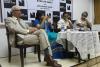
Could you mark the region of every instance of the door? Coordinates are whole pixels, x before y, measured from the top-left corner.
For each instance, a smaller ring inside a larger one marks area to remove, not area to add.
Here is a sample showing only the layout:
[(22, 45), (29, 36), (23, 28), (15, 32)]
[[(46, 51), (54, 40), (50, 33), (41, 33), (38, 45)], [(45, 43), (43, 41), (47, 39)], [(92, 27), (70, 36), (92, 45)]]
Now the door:
[(100, 24), (100, 0), (94, 0), (94, 13), (95, 17), (94, 22), (96, 24)]

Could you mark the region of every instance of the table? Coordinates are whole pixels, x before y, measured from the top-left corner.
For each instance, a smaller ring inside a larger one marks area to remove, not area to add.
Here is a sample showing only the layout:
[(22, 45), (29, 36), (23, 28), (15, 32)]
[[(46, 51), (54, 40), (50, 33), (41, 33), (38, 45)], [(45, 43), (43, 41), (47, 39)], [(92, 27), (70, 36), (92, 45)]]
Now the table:
[(98, 57), (96, 56), (100, 56), (100, 47), (99, 38), (98, 31), (67, 31), (65, 32), (59, 32), (58, 35), (58, 39), (57, 37), (58, 41), (60, 39), (66, 39), (71, 42), (73, 43), (74, 47), (76, 47), (79, 53), (80, 53), (81, 59), (85, 59), (83, 60), (88, 59), (88, 56), (86, 55), (90, 55), (90, 59), (93, 58)]

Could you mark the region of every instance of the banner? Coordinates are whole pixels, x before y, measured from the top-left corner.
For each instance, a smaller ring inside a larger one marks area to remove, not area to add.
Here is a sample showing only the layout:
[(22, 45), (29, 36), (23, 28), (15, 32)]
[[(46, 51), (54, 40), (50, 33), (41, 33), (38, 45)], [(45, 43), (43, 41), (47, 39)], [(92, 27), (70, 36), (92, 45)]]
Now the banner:
[(69, 13), (72, 17), (72, 0), (2, 0), (3, 2), (2, 7), (3, 5), (3, 11), (2, 9), (3, 13), (3, 16), (4, 14), (3, 19), (11, 16), (11, 8), (13, 5), (17, 5), (21, 6), (22, 10), (21, 9), (23, 17), (21, 17), (25, 20), (31, 21), (35, 19), (36, 13), (39, 11), (43, 13), (45, 14), (43, 15), (50, 15), (52, 20), (54, 21), (52, 22), (57, 22), (61, 17), (62, 13), (66, 11), (66, 12), (70, 12)]

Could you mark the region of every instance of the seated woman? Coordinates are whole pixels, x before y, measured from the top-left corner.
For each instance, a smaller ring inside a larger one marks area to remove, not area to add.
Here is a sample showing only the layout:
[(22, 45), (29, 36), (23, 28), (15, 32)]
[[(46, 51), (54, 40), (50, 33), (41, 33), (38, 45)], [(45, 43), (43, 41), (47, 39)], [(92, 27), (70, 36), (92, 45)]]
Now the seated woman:
[(45, 29), (46, 32), (50, 32), (51, 30), (51, 23), (50, 16), (44, 16), (43, 18), (42, 16), (41, 23), (41, 28)]
[(88, 21), (87, 16), (88, 18), (88, 14), (85, 10), (81, 15), (81, 18), (80, 19), (76, 21), (77, 28), (81, 31), (86, 31), (91, 30), (91, 23)]
[(51, 28), (51, 23), (49, 22), (49, 18), (51, 17), (47, 16), (44, 16), (42, 13), (38, 12), (36, 14), (35, 22), (34, 20), (33, 25), (39, 29), (41, 28), (46, 30), (46, 28), (49, 32)]
[[(36, 16), (36, 18), (34, 22), (35, 27), (44, 29), (46, 32), (48, 36), (48, 38), (50, 42), (50, 43), (56, 40), (57, 36), (57, 33), (53, 32), (51, 32), (52, 27), (50, 26), (52, 26), (51, 23), (50, 16), (45, 16), (40, 13), (37, 13)], [(55, 36), (52, 36), (53, 35)]]

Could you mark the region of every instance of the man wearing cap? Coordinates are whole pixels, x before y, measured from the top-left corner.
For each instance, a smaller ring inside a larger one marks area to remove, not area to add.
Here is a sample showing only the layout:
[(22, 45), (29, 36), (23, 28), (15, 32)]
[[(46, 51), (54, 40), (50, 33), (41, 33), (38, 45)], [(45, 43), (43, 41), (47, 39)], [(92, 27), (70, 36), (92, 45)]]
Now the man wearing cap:
[[(53, 67), (61, 67), (60, 63), (59, 65), (55, 60), (53, 60), (51, 56), (52, 56), (51, 48), (50, 47), (50, 43), (49, 42), (46, 34), (43, 30), (35, 28), (36, 27), (33, 28), (28, 26), (20, 17), (21, 17), (21, 13), (20, 9), (22, 9), (18, 6), (17, 5), (13, 6), (11, 10), (12, 12), (12, 17), (7, 17), (9, 18), (5, 19), (6, 26), (10, 28), (12, 30), (18, 33), (17, 35), (18, 37), (18, 43), (20, 44), (24, 44), (22, 43), (26, 44), (30, 44), (28, 45), (33, 44), (35, 44), (40, 43), (41, 49), (44, 50), (44, 58), (47, 63), (47, 65), (49, 65)], [(13, 35), (11, 35), (11, 40), (13, 37)]]

